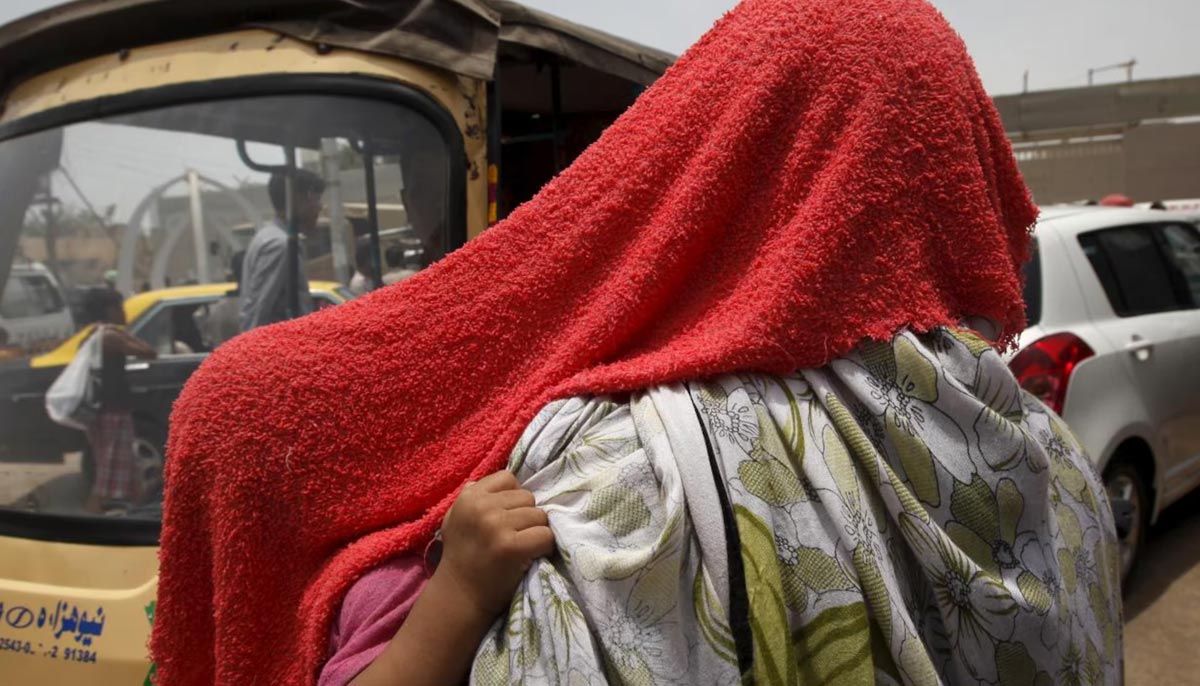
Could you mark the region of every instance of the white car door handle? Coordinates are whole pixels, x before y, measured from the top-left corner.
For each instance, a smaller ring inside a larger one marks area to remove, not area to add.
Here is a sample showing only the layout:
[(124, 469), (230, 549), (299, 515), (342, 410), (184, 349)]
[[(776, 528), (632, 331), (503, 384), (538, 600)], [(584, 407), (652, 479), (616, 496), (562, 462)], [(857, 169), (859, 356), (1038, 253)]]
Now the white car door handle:
[(127, 363), (125, 367), (126, 371), (129, 372), (143, 371), (147, 370), (151, 367), (148, 362), (133, 362), (131, 363)]
[(1129, 343), (1126, 343), (1125, 350), (1133, 354), (1135, 358), (1141, 361), (1145, 361), (1149, 359), (1154, 346), (1152, 342), (1138, 336), (1134, 336)]

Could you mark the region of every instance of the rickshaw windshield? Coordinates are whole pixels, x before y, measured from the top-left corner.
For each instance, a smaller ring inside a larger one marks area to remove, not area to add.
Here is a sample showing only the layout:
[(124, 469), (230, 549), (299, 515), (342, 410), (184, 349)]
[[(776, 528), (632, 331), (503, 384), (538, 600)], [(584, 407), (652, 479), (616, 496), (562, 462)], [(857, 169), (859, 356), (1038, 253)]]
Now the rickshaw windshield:
[[(185, 382), (207, 354), (243, 330), (325, 307), (410, 276), (450, 250), (449, 207), (450, 145), (426, 115), (400, 103), (358, 97), (313, 94), (243, 97), (181, 104), (51, 128), (0, 142), (0, 515), (104, 516), (107, 520), (159, 518), (164, 447), (171, 406)], [(122, 324), (133, 340), (122, 350), (108, 345), (77, 410), (81, 429), (54, 422), (47, 413), (46, 392), (86, 344), (97, 323)]]

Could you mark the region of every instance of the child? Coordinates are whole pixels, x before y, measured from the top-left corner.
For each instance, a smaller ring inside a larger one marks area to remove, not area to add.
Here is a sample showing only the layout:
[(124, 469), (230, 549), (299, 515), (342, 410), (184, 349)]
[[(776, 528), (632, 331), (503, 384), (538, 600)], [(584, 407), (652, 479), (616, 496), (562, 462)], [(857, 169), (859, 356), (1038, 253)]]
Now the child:
[(133, 397), (125, 371), (126, 358), (131, 356), (141, 359), (154, 359), (158, 355), (150, 345), (124, 331), (126, 321), (121, 294), (113, 288), (97, 287), (86, 292), (85, 307), (90, 322), (97, 324), (102, 338), (102, 367), (100, 371), (99, 413), (87, 432), (89, 446), (96, 468), (90, 491), (82, 506), (84, 511), (93, 514), (104, 514), (106, 502), (115, 500), (140, 502), (145, 495), (138, 477), (134, 449)]
[(322, 671), (319, 686), (400, 686), (422, 684), (443, 685), (465, 682), (477, 646), (496, 618), (506, 609), (522, 576), (536, 558), (551, 554), (555, 543), (544, 512), (535, 506), (534, 495), (519, 486), (513, 473), (502, 471), (466, 485), (443, 521), (441, 558), (431, 576), (422, 556), (410, 555), (397, 558), (369, 572), (350, 588), (337, 615), (331, 635), (331, 656)]

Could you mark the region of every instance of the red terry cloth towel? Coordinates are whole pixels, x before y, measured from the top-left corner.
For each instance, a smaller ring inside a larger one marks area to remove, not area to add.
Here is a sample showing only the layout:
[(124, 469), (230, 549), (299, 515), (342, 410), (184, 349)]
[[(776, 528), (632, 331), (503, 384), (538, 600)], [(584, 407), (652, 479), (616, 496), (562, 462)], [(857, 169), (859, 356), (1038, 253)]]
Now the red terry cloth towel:
[(572, 165), (505, 221), (412, 279), (353, 302), (245, 335), (216, 351), (192, 378), (176, 405), (170, 437), (159, 602), (151, 644), (161, 684), (313, 684), (325, 654), (331, 617), (354, 579), (392, 556), (424, 547), (463, 483), (502, 468), (511, 447), (540, 407), (558, 397), (629, 390), (745, 369), (777, 374), (824, 364), (866, 338), (887, 339), (904, 326), (920, 331), (980, 314), (1001, 324), (1005, 342), (1024, 327), (1020, 273), (1036, 214), (995, 111), (959, 38), (939, 13), (922, 0), (747, 0), (722, 19)]

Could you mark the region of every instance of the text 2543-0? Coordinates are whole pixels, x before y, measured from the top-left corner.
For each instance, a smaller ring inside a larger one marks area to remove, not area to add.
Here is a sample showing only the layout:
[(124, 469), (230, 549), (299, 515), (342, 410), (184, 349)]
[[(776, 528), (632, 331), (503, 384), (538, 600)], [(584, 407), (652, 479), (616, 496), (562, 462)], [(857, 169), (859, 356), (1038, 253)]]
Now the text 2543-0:
[(5, 651), (32, 654), (32, 648), (30, 642), (14, 639), (4, 638), (0, 638), (0, 651)]

